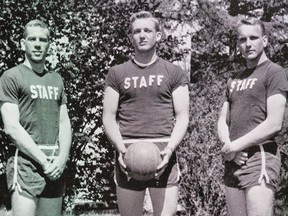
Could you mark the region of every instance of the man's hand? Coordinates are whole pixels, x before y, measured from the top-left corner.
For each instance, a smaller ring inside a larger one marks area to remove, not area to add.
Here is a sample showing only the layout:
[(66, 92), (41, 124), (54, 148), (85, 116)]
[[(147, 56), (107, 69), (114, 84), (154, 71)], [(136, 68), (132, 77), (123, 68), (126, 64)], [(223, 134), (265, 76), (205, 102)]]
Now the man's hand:
[[(235, 149), (235, 145), (232, 144), (232, 142), (225, 142), (223, 147), (222, 147), (221, 151), (224, 155), (225, 156), (231, 153), (232, 153), (236, 154), (237, 150)], [(230, 155), (233, 156), (233, 154)]]
[(248, 160), (248, 154), (247, 152), (239, 151), (241, 152), (237, 152), (233, 161), (238, 165), (243, 167), (241, 168), (245, 168), (247, 160)]
[(44, 172), (50, 180), (55, 180), (59, 178), (63, 173), (65, 169), (66, 165), (66, 160), (63, 158), (58, 156), (58, 157), (54, 158), (56, 159), (51, 160), (49, 166), (46, 167), (46, 170), (44, 167)]
[(231, 161), (235, 158), (236, 154), (237, 153), (232, 152), (232, 153), (225, 154), (224, 157), (226, 161)]
[(162, 161), (157, 168), (157, 170), (155, 176), (156, 179), (159, 179), (160, 175), (161, 176), (165, 169), (168, 164), (169, 161), (171, 157), (173, 152), (172, 148), (169, 147), (168, 149), (167, 147), (162, 151), (160, 153), (162, 160)]
[(226, 142), (220, 151), (224, 154), (225, 160), (230, 161), (234, 160), (233, 161), (238, 165), (241, 166), (245, 165), (247, 160), (248, 160), (248, 153), (241, 151), (237, 152), (236, 148), (235, 150), (235, 145), (234, 145), (230, 142)]
[(235, 152), (234, 149), (231, 147), (233, 147), (230, 140), (229, 141), (222, 143), (224, 144), (221, 150), (221, 152), (223, 155), (226, 161), (231, 161), (235, 158), (236, 154), (236, 150)]
[(119, 151), (119, 155), (118, 159), (120, 168), (123, 173), (125, 173), (125, 175), (126, 175), (128, 182), (131, 178), (128, 173), (126, 169), (127, 168), (125, 163), (124, 162), (124, 158), (126, 151), (125, 149), (123, 152), (123, 149), (120, 153)]

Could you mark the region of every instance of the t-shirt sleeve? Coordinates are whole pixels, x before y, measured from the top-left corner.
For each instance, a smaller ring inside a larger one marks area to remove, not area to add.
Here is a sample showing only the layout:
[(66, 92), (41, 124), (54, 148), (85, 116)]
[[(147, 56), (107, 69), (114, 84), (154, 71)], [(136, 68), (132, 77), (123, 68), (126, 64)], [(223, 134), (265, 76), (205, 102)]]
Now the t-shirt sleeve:
[(67, 103), (67, 97), (65, 93), (65, 89), (63, 79), (59, 74), (61, 81), (62, 89), (60, 101), (61, 105), (63, 105)]
[(288, 91), (288, 86), (287, 75), (285, 70), (281, 68), (279, 68), (279, 69), (271, 71), (269, 74), (267, 82), (267, 97), (272, 96), (272, 95)]
[(178, 88), (179, 86), (183, 86), (189, 83), (188, 77), (187, 73), (178, 66), (176, 66), (172, 69), (175, 71), (172, 72), (173, 76), (171, 77), (173, 77), (172, 82), (172, 92)]
[(119, 88), (117, 80), (116, 72), (114, 68), (111, 68), (108, 72), (107, 76), (105, 80), (105, 88), (109, 87), (108, 86), (113, 88), (115, 91), (119, 92)]
[(1, 77), (0, 80), (0, 100), (3, 104), (3, 102), (8, 102), (16, 104), (19, 104), (19, 87), (18, 89), (19, 84), (19, 80), (17, 80), (15, 76), (14, 77), (12, 73), (5, 72)]
[(230, 77), (227, 82), (225, 91), (224, 102), (229, 102), (229, 98), (230, 94), (229, 95), (230, 91), (230, 88), (232, 80)]

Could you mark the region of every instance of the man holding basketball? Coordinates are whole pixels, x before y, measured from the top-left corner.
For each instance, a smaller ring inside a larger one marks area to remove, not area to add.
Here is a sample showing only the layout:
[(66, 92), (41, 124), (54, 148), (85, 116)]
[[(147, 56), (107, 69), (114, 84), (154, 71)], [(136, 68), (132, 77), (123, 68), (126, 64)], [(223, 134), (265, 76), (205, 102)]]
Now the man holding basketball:
[(48, 71), (44, 65), (46, 56), (49, 46), (49, 38), (50, 32), (46, 25), (40, 20), (32, 20), (25, 26), (23, 38), (21, 41), (21, 47), (25, 54), (25, 62), (8, 70), (1, 76), (0, 85), (1, 116), (4, 124), (4, 130), (13, 143), (10, 150), (11, 154), (6, 165), (8, 187), (12, 195), (12, 210), (13, 216), (59, 216), (61, 213), (62, 201), (65, 190), (65, 178), (64, 171), (69, 154), (71, 142), (71, 128), (66, 105), (66, 97), (64, 93), (64, 87), (62, 79), (56, 72)]
[(253, 18), (248, 18), (239, 21), (236, 28), (238, 37), (237, 44), (241, 53), (246, 60), (246, 69), (234, 75), (229, 79), (226, 94), (226, 99), (223, 105), (218, 122), (218, 133), (220, 141), (224, 144), (222, 151), (226, 157), (224, 181), (225, 185), (226, 198), (230, 215), (237, 216), (269, 216), (273, 215), (273, 202), (275, 189), (279, 181), (280, 163), (280, 156), (279, 149), (275, 140), (275, 136), (281, 129), (285, 108), (288, 86), (286, 74), (283, 68), (269, 60), (266, 55), (264, 49), (268, 43), (268, 39), (265, 33), (265, 29), (262, 22)]
[[(116, 148), (118, 157), (116, 161), (115, 180), (117, 187), (117, 197), (119, 209), (122, 216), (138, 216), (142, 215), (145, 191), (148, 187), (153, 207), (154, 215), (170, 216), (175, 215), (178, 201), (178, 189), (179, 173), (175, 150), (182, 140), (187, 130), (189, 117), (189, 102), (188, 79), (186, 74), (178, 67), (160, 58), (156, 54), (156, 44), (160, 41), (161, 37), (159, 21), (148, 12), (142, 11), (131, 16), (130, 21), (130, 39), (135, 50), (135, 57), (131, 60), (125, 63), (111, 68), (106, 79), (106, 84), (103, 111), (103, 122), (106, 133), (110, 141)], [(127, 178), (123, 157), (125, 154), (127, 146), (141, 140), (155, 143), (161, 151), (162, 161), (158, 168), (158, 172), (154, 179), (146, 181), (138, 181), (134, 179)]]

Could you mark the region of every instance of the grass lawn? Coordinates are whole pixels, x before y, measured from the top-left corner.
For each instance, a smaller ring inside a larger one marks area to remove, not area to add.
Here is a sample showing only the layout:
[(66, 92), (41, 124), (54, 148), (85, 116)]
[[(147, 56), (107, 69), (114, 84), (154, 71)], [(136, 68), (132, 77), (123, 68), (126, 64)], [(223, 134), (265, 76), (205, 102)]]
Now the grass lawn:
[[(95, 210), (95, 211), (84, 212), (72, 214), (67, 213), (62, 215), (63, 216), (77, 216), (75, 215), (80, 216), (119, 216), (121, 215), (117, 212), (119, 211), (113, 210), (109, 210), (99, 211)], [(148, 214), (144, 214), (144, 216), (153, 216), (153, 214), (152, 214), (146, 213)], [(1, 214), (0, 216), (2, 216)]]
[(91, 210), (89, 211), (79, 211), (71, 213), (66, 212), (61, 216), (120, 216), (120, 215), (117, 210), (102, 210), (104, 211), (96, 210)]
[[(73, 213), (65, 213), (61, 215), (63, 216), (120, 216), (120, 215), (116, 210), (112, 210), (98, 211), (95, 210), (95, 211)], [(12, 212), (10, 211), (6, 211), (7, 210), (3, 209), (4, 208), (0, 209), (0, 216), (12, 216)], [(143, 216), (153, 216), (150, 214), (146, 214)]]
[[(67, 213), (62, 214), (62, 216), (120, 216), (120, 214), (116, 213), (102, 213), (96, 212), (90, 211), (92, 212), (80, 213), (75, 214)], [(7, 211), (4, 209), (0, 209), (0, 216), (12, 216), (12, 212), (11, 211)]]
[[(111, 213), (113, 212), (109, 213), (108, 212), (104, 213), (101, 213), (98, 211), (92, 211), (88, 212), (80, 213), (75, 214), (67, 213), (62, 214), (62, 216), (120, 216), (120, 214), (116, 213)], [(7, 211), (4, 209), (0, 209), (0, 216), (12, 216), (12, 212), (11, 211)]]

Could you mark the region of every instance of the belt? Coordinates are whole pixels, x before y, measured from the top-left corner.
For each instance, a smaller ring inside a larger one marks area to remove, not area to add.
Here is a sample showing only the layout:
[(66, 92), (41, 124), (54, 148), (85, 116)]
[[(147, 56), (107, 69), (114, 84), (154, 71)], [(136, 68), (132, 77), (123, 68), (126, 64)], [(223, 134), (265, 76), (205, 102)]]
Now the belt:
[[(278, 147), (276, 143), (274, 142), (265, 144), (261, 145), (263, 146), (265, 152), (268, 152), (274, 155), (278, 154), (277, 153)], [(256, 152), (260, 152), (261, 150), (259, 145), (255, 145), (255, 146), (250, 147), (246, 150), (248, 154), (248, 158), (252, 157)]]
[[(55, 157), (54, 153), (59, 149), (59, 146), (55, 145), (56, 146), (39, 145), (37, 146), (43, 151), (48, 150), (52, 151), (50, 158), (54, 158)], [(9, 145), (8, 157), (14, 156), (16, 152), (17, 149), (15, 145)], [(18, 155), (27, 159), (27, 158), (31, 158), (28, 156), (24, 153), (19, 150)]]
[(170, 138), (171, 137), (162, 137), (158, 138), (137, 138), (127, 139), (123, 139), (123, 143), (126, 144), (130, 144), (142, 141), (151, 142), (169, 142)]

